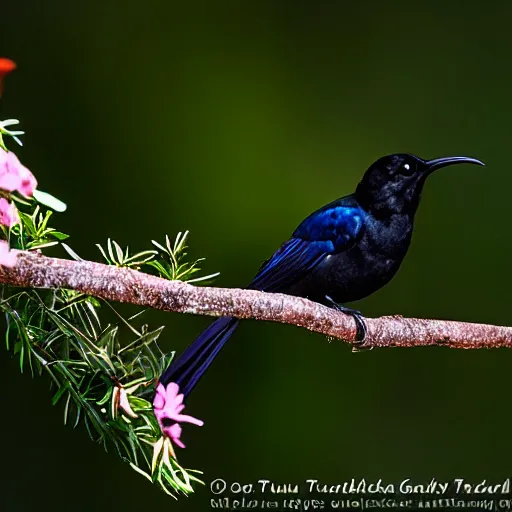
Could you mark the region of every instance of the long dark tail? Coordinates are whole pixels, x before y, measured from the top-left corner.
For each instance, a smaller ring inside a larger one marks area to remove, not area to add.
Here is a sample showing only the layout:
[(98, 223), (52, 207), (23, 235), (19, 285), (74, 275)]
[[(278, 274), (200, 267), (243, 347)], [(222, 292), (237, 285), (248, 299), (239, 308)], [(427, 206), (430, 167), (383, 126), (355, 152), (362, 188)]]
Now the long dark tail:
[(221, 317), (214, 322), (193, 341), (181, 356), (174, 360), (161, 376), (159, 382), (166, 386), (171, 382), (176, 382), (179, 386), (180, 392), (186, 396), (190, 392), (213, 361), (216, 356), (233, 333), (238, 325), (239, 320), (231, 317)]

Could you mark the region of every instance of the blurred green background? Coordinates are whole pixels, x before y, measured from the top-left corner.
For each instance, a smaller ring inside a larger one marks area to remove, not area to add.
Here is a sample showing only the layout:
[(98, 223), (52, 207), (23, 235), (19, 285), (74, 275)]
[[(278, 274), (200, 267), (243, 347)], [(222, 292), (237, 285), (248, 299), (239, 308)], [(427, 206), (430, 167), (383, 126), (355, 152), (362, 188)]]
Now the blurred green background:
[[(7, 79), (0, 118), (17, 117), (26, 133), (19, 157), (36, 174), (41, 188), (68, 202), (68, 212), (55, 216), (54, 225), (71, 235), (70, 244), (82, 257), (101, 260), (94, 244), (110, 237), (139, 251), (150, 247), (150, 240), (190, 229), (190, 257), (206, 257), (204, 272), (221, 271), (217, 286), (242, 286), (309, 212), (352, 191), (368, 165), (384, 153), (411, 152), (427, 158), (461, 154), (482, 159), (488, 167), (456, 166), (435, 174), (426, 185), (409, 256), (391, 285), (356, 305), (368, 316), (398, 314), (511, 325), (510, 221), (512, 84), (510, 23), (512, 4), (505, 2), (323, 2), (299, 1), (219, 2), (18, 0), (0, 2), (0, 55), (16, 60), (19, 69)], [(179, 452), (182, 465), (203, 470), (206, 481), (217, 478), (248, 483), (264, 478), (286, 484), (313, 478), (335, 484), (353, 477), (397, 483), (408, 477), (420, 482), (461, 477), (498, 483), (510, 474), (511, 351), (457, 351), (444, 348), (392, 349), (353, 354), (348, 346), (290, 326), (245, 321), (188, 401), (188, 412), (205, 420), (204, 428), (186, 427), (183, 437), (188, 449)], [(48, 379), (31, 379), (4, 350), (0, 378), (4, 419), (1, 423), (2, 510), (29, 510), (42, 505), (57, 511), (165, 508), (190, 511), (209, 509), (208, 487), (176, 503), (86, 436), (85, 430), (62, 426), (62, 407), (51, 407)], [(161, 345), (181, 352), (209, 322), (208, 318), (151, 312), (147, 318), (151, 325), (167, 324)]]

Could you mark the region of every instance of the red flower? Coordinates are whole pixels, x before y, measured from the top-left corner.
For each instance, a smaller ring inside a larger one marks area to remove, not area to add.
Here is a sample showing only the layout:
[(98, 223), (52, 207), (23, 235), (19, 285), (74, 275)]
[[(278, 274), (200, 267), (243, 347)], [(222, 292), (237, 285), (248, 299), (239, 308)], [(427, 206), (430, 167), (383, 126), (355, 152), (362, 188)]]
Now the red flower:
[(16, 69), (16, 63), (13, 61), (9, 59), (5, 58), (0, 58), (0, 96), (1, 96), (3, 88), (3, 81), (5, 76), (9, 73)]

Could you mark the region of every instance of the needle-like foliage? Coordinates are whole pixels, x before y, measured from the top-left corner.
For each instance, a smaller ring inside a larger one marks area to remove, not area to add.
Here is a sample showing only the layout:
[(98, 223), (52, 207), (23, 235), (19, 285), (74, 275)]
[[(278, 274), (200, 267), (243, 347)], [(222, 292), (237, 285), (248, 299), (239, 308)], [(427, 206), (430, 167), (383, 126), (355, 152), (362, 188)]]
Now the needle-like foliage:
[[(108, 302), (65, 289), (49, 290), (20, 289), (1, 286), (0, 308), (6, 315), (6, 347), (18, 356), (21, 371), (28, 367), (34, 375), (48, 374), (53, 384), (53, 404), (62, 404), (65, 423), (74, 427), (84, 425), (92, 439), (113, 450), (135, 470), (173, 496), (193, 492), (192, 482), (201, 482), (195, 475), (197, 471), (186, 470), (179, 464), (169, 439), (163, 437), (150, 401), (154, 396), (156, 380), (172, 359), (173, 353), (165, 356), (156, 343), (164, 327), (151, 328), (147, 325), (139, 326), (142, 312), (126, 319)], [(134, 255), (109, 238), (105, 249), (99, 246), (101, 253), (108, 264), (144, 270), (168, 279), (189, 280), (199, 269), (196, 262), (188, 262), (185, 257), (187, 232), (178, 234), (173, 245), (166, 236), (165, 246), (153, 241), (158, 250), (147, 250)], [(12, 249), (38, 251), (60, 244), (73, 259), (81, 259), (68, 245), (61, 243), (69, 236), (50, 227), (52, 212), (41, 207), (34, 198), (26, 199), (11, 193), (10, 198), (17, 203), (20, 222), (12, 228), (1, 226), (4, 236)], [(209, 279), (212, 275), (193, 280)], [(115, 323), (108, 322), (112, 317), (116, 319)]]

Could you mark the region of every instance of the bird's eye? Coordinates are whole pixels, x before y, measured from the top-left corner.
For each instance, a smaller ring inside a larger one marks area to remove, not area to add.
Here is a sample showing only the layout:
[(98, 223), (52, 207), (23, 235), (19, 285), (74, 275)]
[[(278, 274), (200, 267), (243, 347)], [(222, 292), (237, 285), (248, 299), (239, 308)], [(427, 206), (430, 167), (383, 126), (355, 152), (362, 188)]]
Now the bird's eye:
[(408, 163), (402, 164), (399, 170), (399, 173), (403, 175), (408, 176), (412, 175), (414, 172), (414, 166)]

